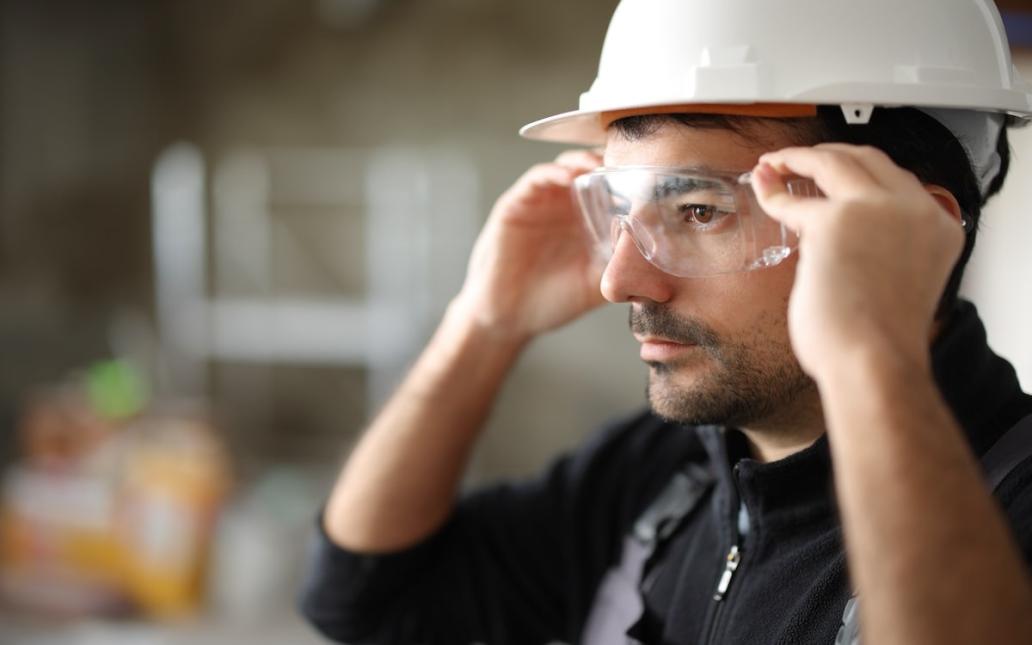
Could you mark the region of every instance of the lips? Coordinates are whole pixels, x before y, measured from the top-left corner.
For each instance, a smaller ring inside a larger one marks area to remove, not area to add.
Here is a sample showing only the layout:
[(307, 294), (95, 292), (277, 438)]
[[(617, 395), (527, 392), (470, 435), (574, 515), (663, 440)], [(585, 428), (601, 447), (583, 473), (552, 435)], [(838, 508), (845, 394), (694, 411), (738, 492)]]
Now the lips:
[(684, 353), (689, 351), (698, 346), (688, 343), (682, 343), (659, 337), (647, 336), (649, 337), (636, 337), (641, 344), (641, 349), (640, 356), (643, 361), (648, 362), (665, 362), (673, 359)]

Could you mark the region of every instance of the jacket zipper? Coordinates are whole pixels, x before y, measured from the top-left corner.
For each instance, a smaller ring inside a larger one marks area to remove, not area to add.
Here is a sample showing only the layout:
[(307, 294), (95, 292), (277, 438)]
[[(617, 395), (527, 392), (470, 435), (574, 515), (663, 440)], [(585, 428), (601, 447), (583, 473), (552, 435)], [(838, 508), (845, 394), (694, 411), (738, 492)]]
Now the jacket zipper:
[[(723, 610), (727, 603), (724, 602), (735, 574), (740, 569), (743, 553), (740, 543), (741, 539), (738, 529), (737, 524), (733, 523), (731, 533), (732, 538), (730, 547), (724, 559), (724, 567), (716, 587), (713, 597), (714, 605), (706, 633), (705, 644), (713, 643)], [(733, 471), (733, 483), (735, 487), (736, 499), (739, 505), (744, 504), (737, 490), (737, 464)]]
[(714, 601), (720, 602), (724, 597), (727, 592), (734, 574), (738, 568), (741, 560), (741, 552), (739, 547), (736, 543), (730, 549), (726, 557), (725, 567), (717, 586), (716, 592), (713, 597)]
[(714, 604), (708, 628), (706, 632), (706, 637), (703, 642), (707, 644), (713, 643), (724, 607), (727, 603), (723, 602), (728, 592), (732, 580), (741, 563), (742, 553), (740, 546), (736, 542), (730, 548), (725, 558), (723, 571), (719, 579), (713, 596)]

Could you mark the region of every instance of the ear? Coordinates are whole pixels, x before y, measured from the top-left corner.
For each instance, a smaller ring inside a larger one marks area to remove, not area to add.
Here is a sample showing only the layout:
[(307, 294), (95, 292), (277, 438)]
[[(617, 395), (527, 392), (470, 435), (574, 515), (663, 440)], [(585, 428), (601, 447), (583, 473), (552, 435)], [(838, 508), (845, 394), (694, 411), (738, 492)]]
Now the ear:
[(930, 184), (926, 184), (924, 188), (946, 212), (960, 223), (964, 223), (964, 212), (954, 195), (948, 190), (941, 186)]

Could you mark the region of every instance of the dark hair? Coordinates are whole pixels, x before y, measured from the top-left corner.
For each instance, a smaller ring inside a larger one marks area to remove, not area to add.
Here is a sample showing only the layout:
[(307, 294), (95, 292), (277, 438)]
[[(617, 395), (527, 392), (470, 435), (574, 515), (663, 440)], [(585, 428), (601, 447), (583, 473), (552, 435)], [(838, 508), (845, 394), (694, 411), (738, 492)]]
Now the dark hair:
[[(881, 148), (899, 166), (912, 172), (924, 183), (938, 185), (950, 191), (971, 223), (962, 253), (953, 270), (939, 303), (937, 318), (945, 316), (954, 306), (964, 271), (973, 250), (982, 209), (989, 198), (999, 192), (1008, 173), (1011, 156), (1006, 127), (1002, 132), (997, 145), (1001, 161), (999, 173), (983, 197), (967, 153), (954, 135), (934, 118), (914, 108), (876, 109), (867, 125), (848, 125), (839, 106), (819, 106), (816, 118), (779, 119), (702, 114), (647, 115), (626, 117), (611, 124), (624, 136), (632, 140), (648, 136), (670, 121), (694, 128), (729, 130), (751, 142), (765, 143), (771, 128), (782, 132), (798, 145), (813, 145), (824, 142), (837, 142)], [(1016, 121), (1008, 116), (1008, 127), (1016, 125)]]

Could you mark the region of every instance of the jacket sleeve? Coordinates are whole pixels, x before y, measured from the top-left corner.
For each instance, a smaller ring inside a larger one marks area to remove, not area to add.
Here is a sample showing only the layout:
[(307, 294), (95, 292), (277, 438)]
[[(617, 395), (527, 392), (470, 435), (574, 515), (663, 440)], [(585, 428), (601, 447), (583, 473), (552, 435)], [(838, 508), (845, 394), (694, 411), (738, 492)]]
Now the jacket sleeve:
[(663, 444), (661, 434), (679, 429), (681, 435), (695, 435), (682, 428), (672, 429), (644, 413), (604, 430), (583, 448), (554, 462), (540, 477), (522, 483), (497, 485), (463, 497), (444, 526), (422, 543), (401, 552), (373, 555), (350, 552), (332, 543), (320, 528), (315, 534), (306, 579), (299, 599), (302, 614), (329, 638), (346, 643), (448, 644), (487, 643), (493, 645), (577, 642), (599, 580), (618, 553), (620, 539), (645, 503), (656, 494), (685, 453)]

